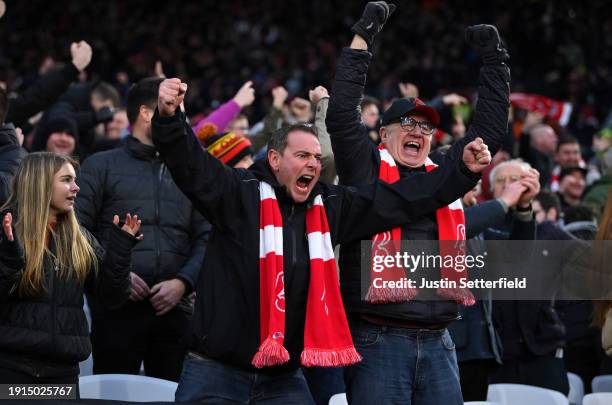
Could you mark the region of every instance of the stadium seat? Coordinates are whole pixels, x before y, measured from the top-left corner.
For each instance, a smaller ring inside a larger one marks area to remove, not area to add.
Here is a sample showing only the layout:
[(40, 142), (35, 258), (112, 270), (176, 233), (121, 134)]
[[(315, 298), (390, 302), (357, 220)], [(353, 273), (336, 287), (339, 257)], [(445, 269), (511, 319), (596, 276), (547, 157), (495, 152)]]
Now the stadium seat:
[(608, 405), (612, 404), (612, 392), (600, 392), (598, 393), (587, 394), (583, 399), (583, 405)]
[(347, 393), (339, 393), (332, 396), (329, 401), (329, 405), (348, 405), (346, 394)]
[(568, 397), (570, 404), (577, 405), (582, 405), (582, 399), (584, 396), (584, 385), (581, 377), (576, 374), (567, 372), (570, 389), (569, 392)]
[(612, 392), (612, 375), (601, 375), (596, 377), (592, 381), (592, 389), (593, 393), (604, 392)]
[(79, 379), (80, 398), (127, 401), (138, 402), (174, 402), (175, 393), (178, 383), (161, 379), (137, 375), (111, 374), (100, 374), (81, 377)]
[(468, 402), (464, 402), (464, 405), (498, 405), (500, 404), (496, 402), (484, 401), (470, 401)]
[(488, 388), (487, 401), (496, 402), (502, 405), (517, 405), (536, 404), (559, 405), (569, 405), (569, 399), (559, 392), (544, 388), (518, 384), (491, 384)]

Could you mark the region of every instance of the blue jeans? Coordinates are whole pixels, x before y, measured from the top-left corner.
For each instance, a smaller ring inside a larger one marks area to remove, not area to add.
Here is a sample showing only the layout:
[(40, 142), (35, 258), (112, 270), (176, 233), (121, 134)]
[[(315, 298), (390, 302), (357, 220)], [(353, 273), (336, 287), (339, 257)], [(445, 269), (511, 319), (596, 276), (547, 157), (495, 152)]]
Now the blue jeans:
[(353, 366), (345, 368), (345, 379), (348, 403), (354, 405), (364, 404), (441, 405), (463, 404), (457, 363), (454, 344), (447, 330), (427, 330), (409, 329), (374, 325), (363, 321), (359, 321), (351, 324), (351, 331), (356, 349), (363, 356), (363, 361)]
[(214, 360), (190, 353), (185, 358), (179, 384), (175, 396), (176, 402), (195, 402), (233, 404), (294, 404), (298, 405), (314, 403), (301, 369), (295, 371), (273, 376), (248, 371), (233, 367)]

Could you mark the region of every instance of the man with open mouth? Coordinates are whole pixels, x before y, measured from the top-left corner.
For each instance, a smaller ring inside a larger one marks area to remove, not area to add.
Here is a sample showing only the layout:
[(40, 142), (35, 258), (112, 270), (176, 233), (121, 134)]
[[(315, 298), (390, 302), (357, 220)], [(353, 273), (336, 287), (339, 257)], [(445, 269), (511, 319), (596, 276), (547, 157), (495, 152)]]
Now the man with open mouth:
[[(333, 249), (334, 245), (355, 241), (430, 213), (460, 197), (474, 186), (491, 158), (487, 146), (479, 139), (467, 144), (457, 162), (427, 173), (423, 172), (392, 184), (376, 181), (369, 185), (357, 187), (334, 186), (319, 182), (321, 171), (321, 148), (316, 131), (312, 125), (298, 124), (280, 129), (270, 139), (266, 158), (245, 169), (230, 168), (202, 149), (179, 108), (188, 86), (177, 78), (163, 81), (159, 89), (158, 107), (152, 121), (153, 141), (178, 186), (194, 205), (213, 224), (203, 268), (198, 282), (190, 352), (186, 358), (176, 397), (179, 402), (201, 401), (243, 403), (313, 404), (300, 366), (338, 367), (354, 364), (362, 359), (353, 344), (341, 298)], [(426, 188), (432, 192), (425, 196), (413, 191)]]
[[(361, 122), (359, 104), (363, 96), (373, 40), (395, 9), (395, 5), (378, 1), (368, 3), (361, 18), (352, 28), (354, 35), (351, 45), (343, 50), (339, 58), (326, 121), (332, 144), (337, 172), (342, 185), (356, 186), (382, 180), (391, 183), (408, 179), (430, 170), (434, 172), (455, 163), (460, 158), (465, 145), (481, 137), (495, 155), (507, 130), (510, 72), (504, 62), (509, 58), (495, 27), (488, 25), (473, 26), (466, 29), (466, 41), (479, 52), (483, 60), (479, 78), (478, 99), (472, 123), (465, 137), (457, 142), (444, 154), (431, 151), (431, 139), (439, 120), (438, 112), (417, 98), (397, 99), (382, 115), (380, 133), (381, 145), (377, 146), (369, 140), (366, 126)], [(365, 360), (344, 370), (348, 402), (354, 404), (391, 403), (414, 404), (463, 404), (454, 344), (446, 329), (447, 324), (459, 317), (458, 304), (468, 305), (474, 302), (471, 292), (451, 289), (435, 291), (437, 300), (425, 300), (423, 291), (412, 289), (387, 291), (373, 290), (362, 296), (361, 243), (342, 244), (340, 255), (341, 288), (355, 345)], [(465, 219), (459, 201), (442, 209), (417, 217), (385, 232), (368, 236), (374, 251), (375, 244), (387, 235), (394, 240), (465, 240)], [(432, 191), (438, 186), (430, 182), (412, 190), (417, 195), (433, 198)], [(444, 245), (439, 243), (440, 255)]]

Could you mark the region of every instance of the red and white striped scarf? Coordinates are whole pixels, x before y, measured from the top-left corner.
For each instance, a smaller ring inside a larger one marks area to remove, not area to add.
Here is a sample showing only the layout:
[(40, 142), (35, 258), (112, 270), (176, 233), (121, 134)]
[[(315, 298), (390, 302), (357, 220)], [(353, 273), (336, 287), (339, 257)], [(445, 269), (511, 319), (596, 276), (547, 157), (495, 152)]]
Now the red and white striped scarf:
[[(406, 286), (394, 288), (383, 287), (379, 288), (374, 288), (374, 279), (378, 278), (388, 282), (398, 282), (407, 277), (403, 268), (383, 267), (382, 272), (375, 272), (372, 265), (370, 272), (371, 282), (366, 300), (371, 303), (377, 304), (406, 301), (415, 298), (419, 289), (407, 287), (405, 283), (395, 283), (394, 286)], [(466, 241), (464, 212), (460, 199), (445, 207), (439, 208), (436, 213), (439, 241)], [(397, 227), (390, 230), (374, 235), (372, 239), (372, 264), (375, 256), (394, 256), (401, 250), (401, 227)], [(381, 161), (379, 175), (379, 179), (388, 183), (394, 183), (400, 179), (399, 171), (393, 158), (382, 143), (379, 147)], [(455, 300), (460, 304), (468, 306), (474, 304), (475, 300), (469, 289), (457, 287), (459, 288), (438, 288), (437, 293), (444, 298)], [(439, 253), (443, 257), (449, 255), (456, 256), (465, 254), (465, 242), (452, 244), (448, 243), (441, 243)], [(459, 287), (459, 280), (468, 278), (466, 272), (459, 272), (450, 267), (443, 265), (440, 270), (441, 279), (454, 280)], [(429, 172), (439, 167), (427, 157), (425, 164), (426, 171)], [(384, 287), (390, 283), (381, 283)]]
[[(304, 331), (304, 348), (300, 358), (303, 366), (333, 367), (350, 365), (358, 362), (362, 359), (354, 347), (340, 294), (338, 277), (327, 218), (321, 196), (317, 195), (306, 213), (306, 228), (310, 259), (310, 277)], [(282, 364), (289, 360), (289, 354), (284, 346), (285, 326), (285, 297), (283, 263), (283, 224), (279, 206), (273, 189), (268, 183), (260, 182), (260, 332), (261, 344), (252, 361), (253, 365), (258, 368)]]

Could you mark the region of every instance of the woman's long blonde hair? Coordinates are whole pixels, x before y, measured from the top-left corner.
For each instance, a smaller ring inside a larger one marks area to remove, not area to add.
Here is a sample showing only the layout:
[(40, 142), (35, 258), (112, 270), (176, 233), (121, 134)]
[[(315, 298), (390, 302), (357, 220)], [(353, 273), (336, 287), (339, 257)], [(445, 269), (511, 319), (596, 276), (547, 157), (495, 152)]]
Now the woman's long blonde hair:
[[(47, 152), (38, 152), (26, 156), (20, 164), (12, 183), (12, 193), (2, 209), (12, 209), (17, 215), (15, 226), (16, 233), (24, 248), (25, 264), (18, 286), (19, 295), (37, 295), (43, 290), (45, 256), (52, 261), (60, 276), (65, 279), (73, 278), (83, 283), (90, 269), (96, 271), (98, 263), (94, 250), (86, 236), (82, 233), (74, 211), (58, 215), (55, 230), (48, 225), (54, 180), (55, 174), (66, 164), (71, 164), (75, 169), (79, 166), (73, 159)], [(47, 247), (46, 239), (53, 240), (55, 248), (53, 253)]]
[[(608, 248), (610, 242), (603, 242), (612, 240), (612, 188), (609, 189), (607, 200), (596, 237), (597, 243), (602, 245), (596, 245), (595, 258), (595, 263), (599, 271), (607, 275), (607, 270), (610, 266), (609, 259), (611, 257)], [(607, 300), (594, 301), (594, 309), (593, 324), (598, 327), (602, 327), (605, 321), (606, 314), (612, 306), (612, 301)], [(604, 286), (607, 292), (612, 286)], [(605, 278), (603, 280), (609, 280), (609, 277)]]

